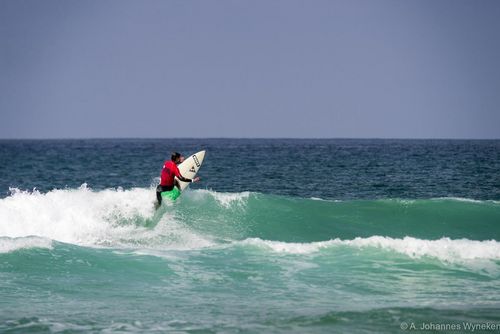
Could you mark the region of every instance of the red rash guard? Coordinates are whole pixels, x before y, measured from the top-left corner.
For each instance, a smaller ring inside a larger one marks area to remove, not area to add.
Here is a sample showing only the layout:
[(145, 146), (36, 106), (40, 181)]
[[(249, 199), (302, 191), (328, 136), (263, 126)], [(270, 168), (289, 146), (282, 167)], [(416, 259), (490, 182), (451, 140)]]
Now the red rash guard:
[(174, 178), (176, 175), (179, 179), (183, 180), (184, 178), (180, 173), (178, 168), (176, 164), (172, 161), (168, 160), (170, 161), (165, 161), (163, 168), (161, 172), (161, 178), (160, 185), (166, 187), (173, 187), (174, 185)]

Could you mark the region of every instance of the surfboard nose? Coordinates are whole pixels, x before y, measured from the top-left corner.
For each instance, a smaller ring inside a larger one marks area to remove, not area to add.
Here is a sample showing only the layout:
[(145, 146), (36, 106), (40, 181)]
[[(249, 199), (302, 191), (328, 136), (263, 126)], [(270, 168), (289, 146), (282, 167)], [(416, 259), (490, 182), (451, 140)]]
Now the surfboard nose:
[(194, 155), (198, 157), (198, 159), (203, 160), (206, 152), (206, 150), (201, 150), (203, 151), (200, 151), (194, 154)]

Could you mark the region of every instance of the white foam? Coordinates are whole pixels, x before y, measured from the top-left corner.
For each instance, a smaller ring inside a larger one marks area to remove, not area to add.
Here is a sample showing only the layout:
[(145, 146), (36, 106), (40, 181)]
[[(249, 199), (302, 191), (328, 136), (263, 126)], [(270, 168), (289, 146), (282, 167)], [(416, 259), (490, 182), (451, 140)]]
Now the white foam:
[(16, 238), (0, 237), (0, 253), (6, 253), (22, 249), (39, 248), (52, 249), (52, 241), (49, 239), (30, 236), (32, 237)]
[(341, 203), (345, 202), (344, 200), (334, 199), (327, 199), (315, 197), (310, 197), (309, 199), (314, 201), (318, 201), (334, 203)]
[(333, 245), (334, 240), (317, 242), (307, 243), (290, 243), (277, 241), (273, 241), (263, 240), (259, 238), (249, 238), (242, 241), (236, 243), (238, 244), (255, 246), (269, 249), (275, 252), (281, 253), (298, 254), (307, 254), (316, 252), (322, 249)]
[(208, 197), (206, 196), (213, 198), (221, 207), (225, 208), (229, 208), (234, 205), (245, 205), (247, 200), (250, 196), (250, 192), (230, 193), (212, 191), (212, 190), (199, 189), (197, 190), (191, 191), (187, 194), (190, 198), (198, 200), (202, 199)]
[(431, 200), (444, 200), (461, 202), (474, 203), (482, 203), (487, 202), (489, 201), (484, 201), (467, 198), (455, 197), (438, 197), (440, 198), (435, 198)]
[(191, 250), (200, 249), (212, 246), (214, 243), (207, 237), (203, 237), (193, 232), (181, 224), (175, 221), (172, 215), (166, 213), (154, 229), (140, 228), (133, 231), (133, 233), (124, 233), (122, 238), (113, 240), (112, 246), (128, 248), (132, 247), (144, 251), (159, 250)]
[(32, 192), (13, 191), (12, 195), (0, 201), (0, 236), (17, 237), (22, 237), (34, 235), (64, 242), (78, 244), (94, 244), (101, 238), (106, 238), (113, 226), (121, 219), (131, 219), (135, 216), (145, 216), (152, 215), (152, 207), (148, 189), (119, 190), (109, 189), (97, 192), (92, 191), (83, 184), (79, 189), (54, 190), (44, 194), (36, 191)]
[(420, 258), (425, 256), (434, 257), (447, 262), (454, 262), (466, 260), (486, 259), (487, 260), (500, 260), (500, 242), (494, 240), (482, 241), (463, 239), (457, 239), (443, 238), (436, 240), (426, 240), (410, 237), (406, 237), (402, 239), (378, 236), (374, 236), (366, 238), (357, 238), (350, 240), (332, 239), (334, 240), (308, 243), (290, 243), (274, 241), (268, 241), (256, 238), (247, 239), (239, 243), (244, 244), (268, 248), (275, 252), (295, 254), (308, 254), (320, 251), (322, 249), (343, 246), (353, 247), (362, 249), (371, 247), (389, 250), (404, 254), (412, 258)]
[(155, 215), (154, 205), (154, 189), (146, 188), (136, 188), (128, 190), (118, 189), (107, 189), (99, 191), (93, 191), (84, 184), (78, 189), (53, 190), (46, 193), (20, 191), (13, 188), (11, 196), (0, 200), (0, 237), (16, 238), (34, 236), (82, 246), (113, 247), (151, 247), (155, 248), (168, 247), (183, 249), (200, 245), (209, 245), (210, 241), (203, 239), (177, 223), (172, 215), (164, 215), (154, 228), (149, 228), (144, 225)]

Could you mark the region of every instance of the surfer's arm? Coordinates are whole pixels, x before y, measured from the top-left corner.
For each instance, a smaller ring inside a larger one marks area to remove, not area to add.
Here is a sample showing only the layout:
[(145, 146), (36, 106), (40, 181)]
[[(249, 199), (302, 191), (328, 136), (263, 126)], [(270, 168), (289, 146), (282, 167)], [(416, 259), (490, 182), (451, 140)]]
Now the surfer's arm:
[(194, 182), (194, 179), (184, 178), (179, 172), (179, 175), (177, 176), (180, 181), (187, 182)]
[(181, 175), (179, 170), (178, 169), (175, 171), (175, 175), (180, 181), (184, 182), (188, 182), (190, 183), (195, 181), (192, 179), (186, 178)]
[(187, 182), (191, 183), (199, 181), (200, 178), (198, 177), (193, 178), (195, 179), (184, 178), (179, 172), (179, 175), (177, 176), (180, 181)]

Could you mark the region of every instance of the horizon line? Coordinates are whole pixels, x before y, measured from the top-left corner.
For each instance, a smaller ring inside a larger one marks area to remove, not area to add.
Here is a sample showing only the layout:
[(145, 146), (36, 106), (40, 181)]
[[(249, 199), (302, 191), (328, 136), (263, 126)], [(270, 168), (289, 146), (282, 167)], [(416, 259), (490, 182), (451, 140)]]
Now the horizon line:
[(500, 140), (500, 137), (496, 138), (461, 138), (457, 137), (453, 138), (447, 137), (374, 137), (228, 137), (192, 137), (188, 136), (184, 137), (138, 137), (132, 136), (134, 137), (45, 137), (47, 138), (39, 137), (0, 138), (1, 141), (16, 140), (34, 140), (38, 141), (49, 140), (178, 140), (195, 139), (217, 140), (221, 139), (234, 140), (458, 140)]

